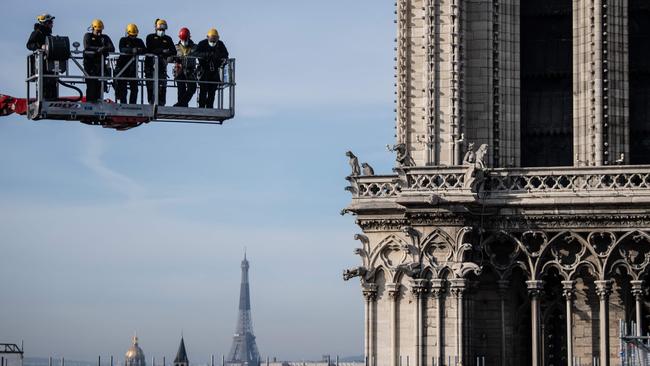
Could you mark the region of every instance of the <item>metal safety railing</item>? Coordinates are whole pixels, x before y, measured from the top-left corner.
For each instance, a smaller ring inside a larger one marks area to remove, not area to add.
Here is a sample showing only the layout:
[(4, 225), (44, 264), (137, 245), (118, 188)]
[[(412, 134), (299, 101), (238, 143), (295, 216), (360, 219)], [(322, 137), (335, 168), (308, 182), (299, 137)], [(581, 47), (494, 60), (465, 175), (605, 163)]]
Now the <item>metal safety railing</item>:
[[(463, 361), (460, 357), (447, 355), (443, 357), (425, 357), (422, 361), (424, 365), (439, 366), (481, 366), (501, 364), (500, 360), (496, 359), (489, 360), (486, 356), (480, 355), (469, 356)], [(398, 366), (406, 366), (415, 365), (414, 358), (407, 356), (398, 355), (396, 362)], [(381, 364), (377, 361), (375, 357), (366, 357), (364, 359), (364, 366), (381, 366)]]
[(644, 336), (638, 333), (638, 328), (636, 322), (633, 321), (629, 323), (619, 319), (619, 336), (620, 342), (619, 347), (620, 361), (622, 366), (650, 366), (650, 334)]
[[(166, 69), (170, 64), (160, 62), (160, 57), (154, 54), (133, 55), (116, 52), (101, 56), (98, 75), (90, 75), (83, 65), (83, 51), (74, 49), (68, 61), (48, 61), (45, 51), (39, 50), (27, 56), (26, 96), (31, 108), (27, 118), (34, 119), (74, 119), (74, 115), (80, 113), (81, 107), (70, 108), (73, 116), (61, 116), (41, 113), (41, 108), (48, 101), (82, 102), (83, 92), (78, 86), (86, 85), (89, 80), (100, 82), (99, 101), (104, 101), (110, 87), (116, 91), (117, 82), (137, 82), (139, 105), (151, 105), (151, 109), (143, 109), (138, 112), (150, 110), (152, 114), (149, 119), (216, 120), (222, 121), (234, 117), (235, 109), (235, 59), (228, 59), (218, 70), (220, 82), (194, 79), (175, 79), (167, 77), (167, 69), (162, 71), (158, 68), (165, 64)], [(179, 83), (195, 83), (197, 87), (196, 96), (201, 88), (212, 86), (215, 90), (214, 108), (172, 107), (159, 106), (161, 85), (167, 88), (178, 88)], [(62, 97), (45, 98), (45, 89), (48, 79), (59, 90), (59, 85), (76, 91), (80, 98)], [(130, 56), (130, 60), (118, 70), (117, 61), (120, 56)], [(151, 101), (145, 102), (147, 83), (152, 91), (153, 97)], [(135, 66), (135, 77), (123, 75), (130, 66)], [(152, 73), (145, 73), (145, 64), (147, 60), (153, 64)], [(198, 57), (182, 56), (197, 61)], [(117, 114), (128, 109), (115, 109)]]

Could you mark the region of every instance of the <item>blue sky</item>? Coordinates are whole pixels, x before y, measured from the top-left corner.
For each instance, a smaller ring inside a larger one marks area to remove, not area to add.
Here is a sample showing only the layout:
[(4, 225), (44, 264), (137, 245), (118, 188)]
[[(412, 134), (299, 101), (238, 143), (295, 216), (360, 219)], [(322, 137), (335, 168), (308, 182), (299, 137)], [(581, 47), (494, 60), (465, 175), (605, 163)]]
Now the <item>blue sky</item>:
[(24, 96), (25, 43), (37, 14), (47, 11), (56, 16), (54, 33), (80, 40), (93, 17), (104, 20), (106, 33), (117, 43), (127, 22), (137, 23), (143, 36), (150, 32), (155, 18), (166, 18), (175, 41), (178, 28), (188, 26), (199, 41), (210, 27), (217, 27), (232, 56), (237, 58), (237, 117), (223, 126), (150, 124), (124, 133), (70, 122), (30, 121), (18, 116), (0, 118), (0, 327), (0, 342), (25, 342), (28, 355), (93, 360), (99, 355), (122, 358), (136, 330), (147, 358), (173, 357), (183, 330), (191, 362), (208, 362), (210, 355), (228, 352), (236, 319), (241, 257), (245, 246), (249, 252), (254, 327), (262, 355), (288, 359), (316, 358), (325, 353), (347, 355), (362, 354), (363, 304), (357, 282), (343, 283), (341, 270), (357, 264), (354, 218), (337, 214), (351, 199), (343, 189), (349, 170), (344, 152), (351, 149), (378, 172), (390, 172), (393, 158), (383, 146), (394, 141), (393, 84), (393, 2), (372, 0), (180, 1), (126, 1), (94, 2), (74, 1), (26, 1), (17, 6), (4, 7), (0, 27), (0, 47), (3, 51), (0, 93)]

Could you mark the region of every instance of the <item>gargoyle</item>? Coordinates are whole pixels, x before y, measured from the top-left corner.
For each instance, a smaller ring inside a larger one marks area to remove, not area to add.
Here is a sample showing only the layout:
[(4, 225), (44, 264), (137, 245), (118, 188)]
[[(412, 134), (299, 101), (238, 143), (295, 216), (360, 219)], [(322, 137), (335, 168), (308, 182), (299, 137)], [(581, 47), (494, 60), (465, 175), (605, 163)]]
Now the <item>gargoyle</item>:
[(355, 277), (364, 277), (368, 272), (366, 268), (361, 266), (358, 267), (344, 270), (343, 275), (343, 281), (347, 281)]
[(418, 238), (420, 237), (420, 233), (417, 230), (410, 226), (406, 226), (402, 228), (402, 232), (404, 232), (405, 233), (407, 237)]
[(369, 240), (367, 236), (363, 234), (355, 234), (354, 236), (354, 240), (358, 240), (361, 241), (364, 246), (368, 245), (369, 244)]
[(366, 257), (367, 256), (367, 252), (364, 249), (360, 248), (355, 248), (354, 250), (354, 254), (362, 257)]
[(466, 154), (463, 163), (464, 165), (468, 166), (467, 170), (464, 177), (464, 187), (476, 192), (480, 183), (484, 180), (487, 167), (486, 158), (487, 160), (488, 144), (482, 144), (474, 154), (473, 149), (474, 144), (470, 142), (468, 151)]
[(392, 152), (396, 152), (396, 161), (400, 167), (407, 166), (414, 166), (415, 164), (414, 160), (411, 157), (406, 148), (406, 144), (402, 143), (391, 146), (387, 144), (387, 149)]
[(409, 263), (405, 263), (401, 264), (396, 267), (397, 271), (400, 271), (404, 273), (410, 277), (417, 277), (417, 276), (420, 272), (420, 263), (416, 262), (411, 262)]
[(486, 160), (488, 151), (488, 145), (486, 144), (482, 144), (479, 148), (476, 153), (475, 161), (475, 165), (477, 169), (485, 169), (487, 168), (487, 164)]
[(357, 176), (361, 175), (361, 170), (358, 162), (358, 158), (350, 151), (346, 151), (346, 156), (348, 156), (351, 169), (352, 172), (351, 172), (350, 176)]
[(374, 169), (366, 162), (364, 162), (363, 164), (362, 162), (363, 174), (363, 175), (367, 176), (371, 176), (375, 175)]
[(476, 156), (474, 150), (474, 144), (473, 142), (468, 144), (468, 148), (466, 153), (463, 159), (463, 165), (467, 166), (471, 166), (475, 164), (476, 158)]

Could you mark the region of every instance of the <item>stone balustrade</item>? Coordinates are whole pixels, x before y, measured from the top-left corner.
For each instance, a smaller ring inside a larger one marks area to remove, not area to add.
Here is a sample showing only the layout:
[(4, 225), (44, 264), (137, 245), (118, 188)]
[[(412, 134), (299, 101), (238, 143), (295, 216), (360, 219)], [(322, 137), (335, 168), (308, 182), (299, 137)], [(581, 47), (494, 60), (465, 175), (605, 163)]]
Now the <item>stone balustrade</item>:
[[(568, 193), (600, 191), (617, 191), (650, 190), (650, 166), (610, 166), (608, 167), (556, 167), (534, 168), (512, 168), (490, 169), (486, 171), (486, 178), (479, 187), (479, 191), (488, 195), (514, 194), (548, 192)], [(447, 191), (468, 192), (472, 191), (465, 183), (467, 167), (456, 166), (452, 167), (415, 167), (403, 168), (399, 175), (361, 176), (352, 178), (352, 184), (356, 187), (355, 198), (386, 198), (395, 197), (404, 192), (443, 192)]]

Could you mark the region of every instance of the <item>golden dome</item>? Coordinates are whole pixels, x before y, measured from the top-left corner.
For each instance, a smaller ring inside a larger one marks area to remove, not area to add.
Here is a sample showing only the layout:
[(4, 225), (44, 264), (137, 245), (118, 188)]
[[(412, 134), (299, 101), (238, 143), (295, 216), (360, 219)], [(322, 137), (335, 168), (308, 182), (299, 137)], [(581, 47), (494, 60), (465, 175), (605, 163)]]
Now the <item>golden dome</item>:
[(127, 351), (125, 355), (125, 362), (126, 366), (145, 366), (145, 357), (144, 353), (138, 344), (138, 338), (136, 334), (133, 338), (133, 342), (131, 347)]

